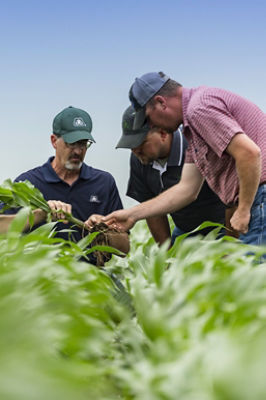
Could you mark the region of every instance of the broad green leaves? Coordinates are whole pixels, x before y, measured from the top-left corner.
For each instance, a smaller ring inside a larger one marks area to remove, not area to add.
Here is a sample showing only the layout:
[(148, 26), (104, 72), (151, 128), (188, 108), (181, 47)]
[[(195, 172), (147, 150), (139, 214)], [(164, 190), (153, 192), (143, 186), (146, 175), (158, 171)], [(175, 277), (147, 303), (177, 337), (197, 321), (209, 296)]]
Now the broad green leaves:
[(131, 234), (131, 252), (124, 258), (114, 257), (101, 269), (82, 261), (91, 250), (86, 250), (97, 234), (84, 237), (78, 244), (55, 238), (55, 223), (46, 224), (26, 234), (22, 234), (23, 226), (36, 204), (25, 187), (15, 193), (9, 183), (0, 188), (0, 196), (11, 206), (28, 206), (21, 209), (12, 223), (7, 234), (0, 237), (0, 398), (9, 400), (80, 399), (194, 400), (260, 400), (266, 398), (266, 389), (264, 373), (266, 361), (266, 263), (258, 264), (258, 259), (266, 249), (246, 246), (231, 238), (215, 239), (216, 234), (212, 232), (204, 239), (200, 236), (188, 238), (181, 236), (169, 251), (166, 246), (159, 248), (150, 237), (145, 223), (138, 223)]
[(20, 206), (23, 207), (29, 206), (33, 209), (39, 208), (47, 212), (51, 212), (48, 205), (40, 191), (33, 186), (29, 181), (21, 182), (13, 182), (8, 178), (0, 187), (0, 201), (4, 202), (7, 208)]

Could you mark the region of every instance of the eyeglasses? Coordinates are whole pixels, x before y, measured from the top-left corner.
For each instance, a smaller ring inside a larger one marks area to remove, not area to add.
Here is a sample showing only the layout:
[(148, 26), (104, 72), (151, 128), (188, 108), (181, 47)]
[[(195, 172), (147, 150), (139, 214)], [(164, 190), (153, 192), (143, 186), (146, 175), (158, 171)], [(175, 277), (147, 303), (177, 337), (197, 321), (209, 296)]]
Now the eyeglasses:
[(85, 149), (87, 149), (92, 145), (93, 141), (91, 140), (87, 140), (83, 141), (78, 141), (73, 143), (69, 143), (65, 142), (66, 147), (70, 148), (71, 149), (77, 148), (77, 147), (84, 150)]

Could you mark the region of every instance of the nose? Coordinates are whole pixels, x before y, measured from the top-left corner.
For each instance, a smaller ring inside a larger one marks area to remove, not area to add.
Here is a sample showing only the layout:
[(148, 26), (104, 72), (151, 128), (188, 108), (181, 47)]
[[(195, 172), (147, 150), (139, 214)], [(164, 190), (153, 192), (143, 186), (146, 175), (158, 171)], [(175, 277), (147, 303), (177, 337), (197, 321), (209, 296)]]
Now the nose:
[(75, 146), (73, 150), (75, 152), (80, 154), (81, 152), (82, 154), (83, 148), (80, 146)]
[(71, 154), (71, 157), (78, 157), (80, 159), (82, 156), (82, 149), (78, 147), (74, 149), (73, 150)]

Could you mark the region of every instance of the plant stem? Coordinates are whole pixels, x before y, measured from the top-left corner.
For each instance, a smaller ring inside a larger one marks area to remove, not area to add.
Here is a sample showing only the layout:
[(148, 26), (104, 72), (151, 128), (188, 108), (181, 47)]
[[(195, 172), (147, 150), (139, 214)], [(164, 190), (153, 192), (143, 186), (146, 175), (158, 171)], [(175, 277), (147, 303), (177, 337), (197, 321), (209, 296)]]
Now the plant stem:
[(82, 229), (86, 229), (88, 230), (87, 228), (82, 221), (76, 218), (71, 214), (67, 213), (64, 212), (65, 218), (67, 220), (71, 223), (75, 224), (76, 225)]

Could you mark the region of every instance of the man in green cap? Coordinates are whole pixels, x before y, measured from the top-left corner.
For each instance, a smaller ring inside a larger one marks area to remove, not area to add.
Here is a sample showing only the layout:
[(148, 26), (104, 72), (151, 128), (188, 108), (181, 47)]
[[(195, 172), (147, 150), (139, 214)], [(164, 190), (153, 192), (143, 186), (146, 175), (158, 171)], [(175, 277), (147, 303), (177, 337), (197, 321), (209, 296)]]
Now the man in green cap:
[[(51, 143), (55, 151), (55, 156), (49, 158), (47, 162), (43, 165), (30, 170), (18, 176), (14, 181), (22, 181), (29, 180), (34, 186), (40, 190), (46, 200), (50, 200), (54, 199), (71, 205), (73, 216), (83, 221), (87, 220), (91, 214), (101, 214), (105, 215), (113, 211), (123, 208), (122, 204), (114, 178), (109, 172), (99, 170), (85, 164), (84, 159), (87, 150), (95, 141), (91, 134), (92, 128), (92, 119), (86, 111), (70, 106), (61, 111), (54, 119), (53, 124), (53, 132), (51, 135)], [(83, 233), (80, 229), (71, 227), (72, 231), (71, 238), (76, 242), (82, 238)], [(68, 233), (64, 232), (60, 232), (56, 235), (69, 240)], [(68, 226), (58, 223), (57, 230), (65, 230)], [(53, 209), (57, 209), (56, 203)]]
[[(182, 133), (182, 126), (173, 133), (158, 127), (151, 127), (147, 124), (136, 130), (133, 129), (134, 120), (136, 113), (131, 105), (124, 112), (122, 120), (122, 135), (116, 147), (117, 148), (125, 148), (131, 150), (130, 164), (130, 174), (126, 195), (142, 203), (147, 200), (151, 199), (174, 185), (180, 181), (185, 157), (185, 153), (187, 146), (187, 142)], [(178, 211), (170, 213), (175, 224), (175, 228), (172, 235), (172, 243), (177, 236), (192, 231), (205, 221), (225, 224), (225, 207), (216, 194), (204, 183), (197, 199), (189, 205)], [(160, 244), (170, 237), (170, 229), (167, 215), (163, 215), (145, 219), (155, 240)], [(204, 235), (208, 233), (212, 228), (206, 228), (197, 233)]]

